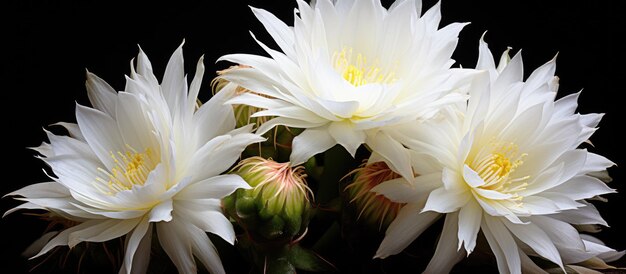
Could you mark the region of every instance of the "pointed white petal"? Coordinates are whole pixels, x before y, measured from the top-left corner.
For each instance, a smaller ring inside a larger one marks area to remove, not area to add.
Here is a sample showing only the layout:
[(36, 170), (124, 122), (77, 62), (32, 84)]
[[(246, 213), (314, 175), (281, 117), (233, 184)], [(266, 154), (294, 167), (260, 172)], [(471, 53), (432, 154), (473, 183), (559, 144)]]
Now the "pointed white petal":
[[(256, 134), (264, 134), (276, 126), (283, 125), (288, 127), (303, 128), (307, 129), (311, 128), (324, 127), (324, 125), (328, 123), (328, 121), (320, 122), (311, 122), (307, 121), (288, 118), (282, 117), (276, 117), (264, 123), (257, 129)], [(330, 139), (330, 134), (329, 137)]]
[(441, 188), (436, 189), (429, 194), (428, 200), (423, 210), (426, 211), (434, 211), (440, 213), (447, 213), (459, 210), (461, 207), (466, 206), (471, 197), (470, 193), (465, 189), (452, 189), (448, 190), (443, 187), (439, 187)]
[(100, 78), (94, 74), (87, 71), (87, 76), (86, 87), (88, 96), (90, 101), (94, 108), (99, 110), (115, 118), (115, 109), (117, 93), (110, 85)]
[(13, 196), (20, 196), (30, 198), (54, 198), (69, 197), (70, 193), (67, 188), (60, 184), (56, 182), (46, 182), (42, 183), (39, 183), (26, 186), (18, 190), (8, 193), (2, 197)]
[(414, 240), (435, 221), (440, 217), (440, 213), (430, 212), (426, 212), (420, 213), (423, 206), (418, 204), (406, 204), (400, 211), (397, 216), (387, 229), (385, 233), (385, 237), (381, 243), (374, 257), (375, 258), (385, 258), (391, 255), (397, 254), (407, 247)]
[(190, 200), (195, 199), (205, 199), (209, 198), (216, 199), (220, 199), (229, 195), (239, 188), (250, 189), (250, 185), (238, 175), (230, 174), (225, 175), (220, 175), (203, 180), (192, 184), (186, 187), (176, 195), (176, 199)]
[(504, 224), (518, 239), (525, 243), (536, 252), (543, 257), (555, 263), (563, 269), (563, 264), (559, 253), (550, 238), (543, 230), (533, 223), (525, 224), (515, 224), (505, 221)]
[(383, 157), (390, 168), (395, 172), (401, 175), (408, 180), (412, 180), (414, 177), (413, 171), (411, 165), (410, 155), (403, 145), (389, 136), (389, 135), (383, 132), (376, 132), (373, 136), (369, 135), (367, 136), (366, 143), (372, 150)]
[(203, 63), (204, 59), (204, 54), (199, 59), (196, 66), (196, 71), (193, 79), (189, 89), (189, 93), (187, 97), (186, 106), (187, 106), (186, 115), (192, 115), (196, 109), (199, 91), (201, 86), (202, 81), (205, 68)]
[(294, 36), (293, 32), (286, 24), (281, 21), (275, 16), (269, 12), (265, 10), (261, 9), (251, 8), (254, 14), (257, 18), (263, 25), (268, 32), (274, 40), (287, 56), (294, 56)]
[(202, 262), (209, 272), (217, 274), (225, 273), (225, 271), (222, 264), (217, 250), (208, 237), (204, 231), (195, 227), (188, 225), (190, 244), (191, 242), (192, 250), (193, 254)]
[(125, 271), (123, 272), (127, 274), (136, 273), (145, 273), (147, 270), (150, 258), (150, 252), (152, 233), (152, 225), (148, 221), (147, 216), (145, 216), (139, 223), (130, 236), (127, 236), (125, 253), (123, 265), (119, 272)]
[(517, 244), (506, 227), (502, 223), (498, 217), (493, 217), (485, 215), (483, 218), (483, 223), (481, 226), (489, 245), (496, 256), (499, 272), (504, 273), (521, 274), (521, 261)]
[(467, 253), (457, 247), (458, 240), (456, 236), (459, 225), (457, 213), (451, 213), (446, 216), (443, 228), (434, 254), (428, 265), (423, 273), (427, 274), (448, 273), (451, 271), (455, 264), (462, 260)]
[(599, 212), (594, 205), (583, 201), (582, 207), (576, 209), (563, 211), (557, 214), (548, 215), (551, 217), (568, 223), (580, 225), (599, 224), (604, 226), (608, 226), (605, 220), (601, 217)]
[(610, 193), (615, 193), (615, 190), (608, 187), (605, 183), (598, 179), (590, 176), (577, 176), (560, 185), (549, 190), (549, 192), (552, 192), (567, 196), (568, 197), (573, 200), (578, 200), (591, 198), (595, 196)]
[(337, 143), (341, 145), (354, 157), (358, 148), (359, 148), (361, 144), (365, 142), (366, 137), (365, 133), (361, 130), (355, 129), (352, 123), (345, 121), (330, 123), (328, 130), (330, 135), (335, 139)]
[[(192, 164), (188, 171), (195, 182), (196, 181), (215, 176), (225, 171), (235, 163), (240, 156), (242, 152), (248, 145), (266, 140), (257, 134), (247, 133), (239, 133), (239, 134), (219, 136), (213, 139), (197, 150), (192, 160)], [(219, 157), (214, 156), (219, 155)]]
[(89, 224), (86, 228), (72, 232), (69, 236), (68, 241), (70, 248), (83, 241), (92, 242), (104, 242), (125, 235), (137, 226), (137, 225), (141, 219), (137, 218), (138, 219), (122, 220), (117, 220), (113, 219), (107, 220), (91, 220), (84, 223)]
[(184, 43), (184, 41), (175, 51), (170, 58), (165, 71), (161, 85), (161, 90), (173, 117), (182, 111), (181, 106), (186, 102), (187, 90), (187, 83), (185, 79), (182, 48)]
[(463, 177), (466, 183), (472, 187), (475, 188), (479, 187), (485, 184), (484, 180), (477, 173), (466, 164), (465, 164), (463, 168)]
[(71, 137), (84, 142), (86, 140), (85, 139), (79, 128), (77, 124), (74, 123), (58, 122), (51, 125), (63, 126), (68, 132), (70, 137)]
[(292, 151), (290, 157), (290, 163), (294, 166), (304, 163), (311, 157), (317, 154), (325, 151), (333, 147), (337, 143), (329, 133), (327, 127), (321, 127), (317, 128), (308, 128), (293, 139), (292, 144)]
[(197, 203), (193, 201), (177, 201), (176, 205), (177, 207), (177, 216), (183, 216), (185, 222), (189, 223), (203, 230), (214, 234), (220, 237), (232, 245), (234, 244), (236, 237), (232, 223), (224, 215), (221, 211), (211, 210), (208, 208), (204, 208), (200, 210), (197, 209), (203, 205), (201, 203)]
[(76, 231), (89, 227), (93, 223), (86, 222), (81, 224), (74, 226), (64, 230), (57, 235), (53, 238), (35, 255), (29, 259), (33, 259), (38, 257), (48, 252), (54, 248), (58, 246), (63, 246), (68, 245), (69, 237), (70, 234)]
[(475, 202), (471, 201), (459, 210), (458, 221), (459, 226), (458, 233), (458, 240), (459, 244), (457, 249), (460, 249), (463, 244), (467, 253), (471, 253), (476, 245), (476, 241), (482, 220), (482, 216), (483, 212), (480, 206)]
[(162, 201), (157, 205), (153, 207), (149, 214), (149, 222), (159, 222), (163, 221), (168, 222), (172, 220), (173, 201), (171, 199), (167, 199), (169, 200)]
[(423, 175), (416, 177), (413, 183), (410, 183), (403, 178), (399, 178), (386, 181), (372, 188), (371, 191), (383, 195), (394, 202), (405, 203), (414, 203), (424, 198), (433, 190), (441, 185), (441, 178), (439, 173), (433, 173), (431, 174)]
[(158, 238), (162, 248), (172, 261), (176, 267), (179, 273), (196, 273), (197, 269), (192, 252), (192, 244), (190, 232), (185, 226), (185, 224), (179, 221), (176, 215), (173, 220), (169, 222), (161, 222), (156, 224)]
[(193, 117), (193, 124), (195, 125), (197, 138), (200, 145), (204, 144), (216, 136), (224, 134), (234, 129), (236, 125), (233, 109), (231, 105), (225, 105), (225, 102), (233, 96), (235, 91), (236, 86), (233, 84), (229, 84), (216, 93), (211, 99), (200, 107)]
[(116, 121), (108, 115), (97, 110), (77, 105), (76, 110), (76, 117), (79, 126), (87, 142), (93, 151), (109, 170), (115, 166), (115, 163), (110, 154), (114, 153), (126, 151), (126, 148), (120, 135)]
[(116, 110), (116, 115), (120, 118), (116, 120), (118, 128), (123, 140), (124, 144), (129, 146), (138, 152), (143, 152), (147, 149), (157, 147), (157, 142), (155, 139), (153, 132), (155, 129), (153, 125), (149, 121), (145, 115), (145, 110), (137, 95), (125, 92), (120, 92), (117, 98)]

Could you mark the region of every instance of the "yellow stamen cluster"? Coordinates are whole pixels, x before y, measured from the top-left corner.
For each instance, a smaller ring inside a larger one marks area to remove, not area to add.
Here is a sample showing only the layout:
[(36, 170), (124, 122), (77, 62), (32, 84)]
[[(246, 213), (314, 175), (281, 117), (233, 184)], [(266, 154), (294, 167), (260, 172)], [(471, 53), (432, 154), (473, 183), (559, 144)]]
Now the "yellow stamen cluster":
[(520, 154), (517, 146), (513, 143), (499, 144), (501, 143), (494, 143), (491, 150), (485, 153), (481, 153), (471, 162), (470, 167), (477, 172), (480, 177), (484, 180), (485, 185), (479, 187), (483, 189), (491, 190), (513, 195), (517, 200), (521, 201), (523, 197), (520, 196), (516, 193), (525, 189), (527, 185), (528, 176), (516, 177), (512, 176), (516, 169), (524, 163), (523, 158), (528, 155), (524, 153)]
[(354, 86), (357, 87), (367, 84), (374, 83), (391, 84), (396, 80), (394, 71), (385, 71), (379, 67), (377, 62), (369, 63), (365, 56), (358, 52), (355, 57), (352, 48), (343, 48), (342, 50), (334, 53), (333, 58), (333, 65), (337, 72), (341, 74), (344, 79)]
[(101, 177), (96, 177), (96, 187), (101, 191), (106, 194), (112, 195), (120, 191), (129, 190), (136, 185), (144, 185), (148, 177), (149, 173), (153, 170), (156, 165), (152, 159), (152, 153), (150, 149), (147, 149), (143, 152), (139, 152), (127, 145), (128, 150), (124, 152), (118, 152), (116, 153), (110, 152), (110, 156), (115, 164), (115, 166), (108, 171), (102, 168), (97, 169), (99, 172), (104, 175), (105, 179)]

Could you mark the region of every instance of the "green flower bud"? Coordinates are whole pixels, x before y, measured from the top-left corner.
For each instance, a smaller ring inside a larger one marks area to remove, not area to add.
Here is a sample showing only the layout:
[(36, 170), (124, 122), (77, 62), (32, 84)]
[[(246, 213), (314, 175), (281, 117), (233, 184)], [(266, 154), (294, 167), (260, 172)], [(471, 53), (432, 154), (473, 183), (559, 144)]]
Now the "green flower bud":
[(344, 190), (351, 204), (353, 204), (357, 213), (357, 218), (369, 225), (376, 226), (380, 230), (384, 230), (394, 219), (404, 204), (394, 202), (383, 196), (371, 191), (370, 190), (379, 184), (392, 179), (400, 178), (401, 176), (390, 169), (386, 163), (382, 162), (376, 162), (369, 164), (364, 164), (350, 173), (353, 175), (353, 180)]
[(306, 184), (304, 170), (301, 166), (292, 168), (289, 163), (280, 163), (259, 157), (252, 157), (241, 161), (231, 172), (240, 175), (253, 189), (240, 189), (223, 200), (223, 205), (227, 213), (232, 218), (252, 236), (254, 240), (272, 241), (283, 240), (290, 240), (295, 236), (303, 233), (307, 226), (310, 207), (309, 196), (313, 194)]

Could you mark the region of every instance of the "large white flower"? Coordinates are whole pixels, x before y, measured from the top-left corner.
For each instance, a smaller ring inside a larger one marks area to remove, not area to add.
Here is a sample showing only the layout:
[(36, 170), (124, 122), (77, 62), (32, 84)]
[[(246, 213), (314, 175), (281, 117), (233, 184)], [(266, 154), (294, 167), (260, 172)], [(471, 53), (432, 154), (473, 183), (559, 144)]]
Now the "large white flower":
[(554, 102), (559, 80), (554, 76), (555, 64), (553, 60), (538, 68), (523, 82), (522, 58), (519, 53), (511, 59), (505, 51), (497, 68), (486, 43), (481, 40), (477, 69), (485, 71), (471, 85), (469, 103), (448, 109), (447, 115), (438, 121), (431, 121), (402, 129), (396, 137), (412, 149), (416, 172), (421, 174), (413, 184), (396, 180), (381, 184), (374, 190), (396, 201), (408, 203), (388, 229), (376, 255), (383, 258), (401, 251), (442, 214), (446, 214), (444, 227), (435, 252), (426, 273), (440, 273), (449, 271), (453, 265), (474, 249), (479, 231), (483, 234), (496, 257), (500, 273), (520, 273), (521, 269), (535, 273), (538, 268), (527, 255), (543, 257), (561, 267), (565, 264), (580, 262), (611, 250), (603, 245), (584, 240), (572, 225), (585, 224), (606, 224), (594, 207), (584, 200), (595, 196), (613, 192), (605, 183), (588, 174), (603, 171), (614, 164), (605, 157), (577, 148), (593, 134), (602, 114), (575, 114), (578, 94), (566, 96)]
[(49, 144), (45, 143), (37, 149), (54, 174), (53, 181), (27, 186), (8, 195), (23, 196), (19, 199), (27, 202), (6, 213), (22, 208), (48, 210), (80, 223), (61, 232), (47, 243), (37, 257), (60, 245), (74, 246), (81, 242), (101, 242), (126, 235), (126, 249), (123, 268), (119, 272), (145, 272), (149, 260), (151, 239), (155, 228), (160, 244), (181, 273), (196, 273), (195, 255), (211, 272), (220, 273), (224, 270), (216, 250), (205, 232), (212, 232), (233, 245), (236, 238), (231, 223), (221, 212), (220, 199), (238, 188), (250, 188), (238, 175), (219, 175), (234, 163), (247, 145), (264, 140), (260, 136), (250, 133), (252, 127), (236, 128), (232, 107), (223, 103), (234, 94), (234, 85), (229, 85), (198, 109), (196, 102), (204, 70), (201, 57), (189, 91), (184, 73), (182, 45), (172, 55), (160, 85), (153, 73), (151, 65), (146, 55), (141, 50), (138, 56), (136, 69), (131, 65), (131, 75), (127, 79), (125, 91), (117, 92), (101, 79), (87, 72), (87, 91), (94, 108), (77, 105), (76, 116), (78, 124), (61, 123), (70, 131), (70, 136), (59, 136), (48, 132)]
[(441, 15), (438, 3), (421, 17), (421, 0), (396, 1), (388, 10), (377, 0), (354, 1), (350, 0), (328, 0), (312, 1), (311, 5), (299, 0), (293, 28), (289, 27), (266, 10), (252, 8), (254, 13), (283, 52), (278, 52), (257, 41), (272, 58), (245, 54), (224, 55), (221, 59), (249, 66), (228, 71), (221, 77), (253, 91), (241, 95), (229, 102), (235, 104), (245, 104), (266, 109), (253, 115), (277, 117), (259, 127), (258, 133), (263, 133), (278, 125), (307, 129), (294, 139), (290, 161), (295, 165), (302, 163), (312, 156), (339, 144), (353, 155), (361, 144), (366, 143), (370, 148), (384, 156), (392, 168), (407, 176), (412, 176), (407, 154), (399, 153), (401, 145), (390, 138), (382, 128), (386, 126), (417, 119), (427, 119), (433, 116), (443, 105), (465, 99), (461, 94), (451, 92), (466, 78), (467, 71), (460, 69), (449, 69), (454, 62), (450, 57), (456, 46), (459, 32), (467, 24), (455, 23), (438, 30)]

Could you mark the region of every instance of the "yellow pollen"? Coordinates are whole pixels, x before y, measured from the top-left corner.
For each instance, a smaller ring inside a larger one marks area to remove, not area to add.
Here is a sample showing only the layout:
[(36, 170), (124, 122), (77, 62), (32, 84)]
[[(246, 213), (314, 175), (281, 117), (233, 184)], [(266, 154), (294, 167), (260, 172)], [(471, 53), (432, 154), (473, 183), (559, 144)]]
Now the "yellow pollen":
[(110, 169), (110, 171), (100, 168), (98, 170), (105, 178), (97, 177), (94, 185), (102, 192), (106, 194), (112, 195), (120, 191), (129, 190), (136, 185), (144, 185), (148, 177), (149, 173), (153, 170), (156, 165), (155, 161), (153, 161), (153, 154), (149, 148), (142, 152), (138, 152), (131, 147), (127, 145), (127, 151), (114, 153), (110, 151), (110, 156), (115, 164), (115, 166)]
[(333, 65), (339, 74), (341, 74), (344, 79), (354, 86), (357, 87), (367, 84), (374, 83), (391, 84), (396, 80), (394, 71), (383, 71), (383, 69), (378, 66), (377, 62), (368, 63), (366, 57), (359, 53), (354, 56), (352, 48), (343, 48), (342, 50), (334, 53), (333, 60)]
[(490, 150), (486, 149), (480, 152), (469, 165), (482, 178), (485, 184), (479, 187), (486, 190), (491, 190), (513, 195), (512, 199), (521, 205), (522, 197), (516, 193), (523, 190), (528, 186), (527, 180), (531, 177), (529, 176), (514, 177), (515, 169), (524, 164), (523, 158), (528, 155), (524, 153), (519, 153), (517, 145), (513, 143), (502, 144), (500, 143), (493, 143)]

